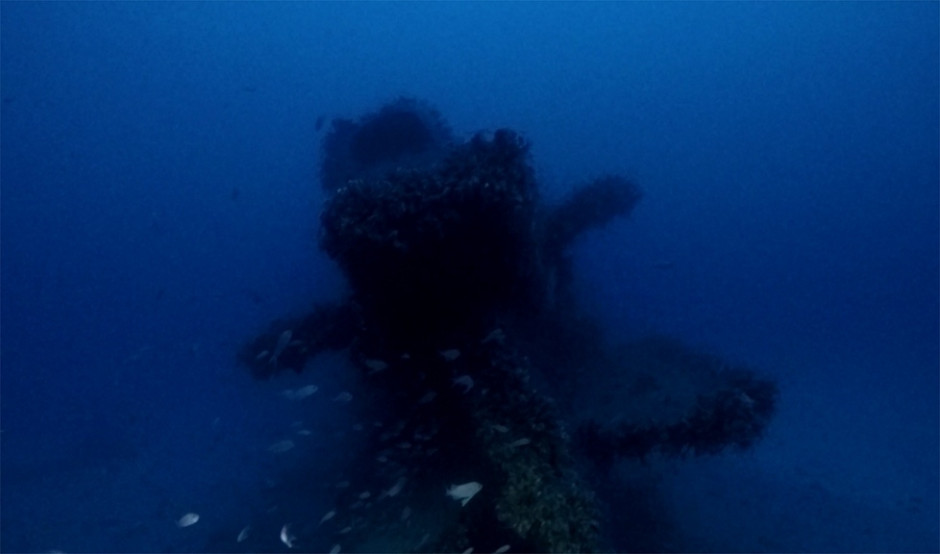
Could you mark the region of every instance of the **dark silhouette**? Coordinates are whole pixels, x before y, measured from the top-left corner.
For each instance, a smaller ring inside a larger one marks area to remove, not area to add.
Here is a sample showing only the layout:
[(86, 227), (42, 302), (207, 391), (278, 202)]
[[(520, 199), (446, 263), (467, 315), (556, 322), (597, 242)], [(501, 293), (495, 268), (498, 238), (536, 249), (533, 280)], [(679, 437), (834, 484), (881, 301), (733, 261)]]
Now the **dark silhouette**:
[[(610, 175), (589, 182), (556, 207), (541, 204), (526, 140), (509, 129), (479, 134), (457, 145), (440, 116), (420, 100), (401, 99), (358, 120), (334, 120), (325, 141), (322, 183), (330, 195), (322, 215), (321, 247), (339, 264), (353, 289), (350, 298), (319, 307), (304, 317), (276, 322), (241, 350), (240, 359), (261, 379), (285, 369), (301, 370), (307, 359), (326, 349), (346, 348), (378, 393), (385, 393), (389, 419), (400, 421), (395, 433), (376, 433), (368, 438), (387, 463), (378, 469), (388, 482), (406, 480), (411, 491), (435, 488), (442, 478), (482, 482), (481, 493), (420, 548), (431, 550), (493, 550), (510, 543), (514, 551), (589, 551), (606, 547), (600, 528), (602, 517), (592, 486), (619, 457), (645, 458), (654, 452), (674, 456), (716, 453), (728, 447), (748, 448), (761, 436), (775, 410), (777, 387), (746, 368), (727, 368), (718, 358), (697, 354), (673, 339), (648, 339), (613, 348), (603, 342), (596, 325), (578, 309), (570, 288), (572, 273), (568, 252), (576, 237), (615, 218), (629, 215), (643, 195), (630, 180)], [(679, 384), (693, 392), (672, 402), (667, 409), (650, 408), (613, 425), (576, 413), (574, 399), (600, 382), (625, 382), (620, 403), (655, 406), (647, 398)], [(371, 515), (376, 522), (387, 516), (384, 506)], [(414, 509), (437, 510), (430, 501)], [(389, 447), (404, 440), (408, 449)], [(593, 462), (590, 472), (579, 458)]]

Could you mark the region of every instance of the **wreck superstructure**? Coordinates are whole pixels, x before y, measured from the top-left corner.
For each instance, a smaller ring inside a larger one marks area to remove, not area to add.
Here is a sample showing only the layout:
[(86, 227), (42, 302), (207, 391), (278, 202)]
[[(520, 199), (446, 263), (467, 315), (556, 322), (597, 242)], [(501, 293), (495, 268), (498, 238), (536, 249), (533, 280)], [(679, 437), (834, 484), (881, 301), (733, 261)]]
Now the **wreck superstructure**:
[[(747, 368), (729, 368), (716, 358), (696, 353), (671, 338), (653, 337), (614, 347), (599, 338), (596, 326), (580, 311), (571, 289), (573, 274), (568, 252), (575, 237), (612, 219), (628, 216), (643, 196), (637, 186), (624, 177), (607, 175), (587, 182), (558, 206), (546, 206), (540, 198), (528, 142), (508, 128), (475, 135), (465, 142), (456, 141), (438, 113), (419, 100), (400, 99), (357, 120), (335, 120), (325, 142), (321, 183), (329, 194), (321, 219), (320, 247), (339, 264), (351, 287), (351, 295), (296, 319), (279, 321), (244, 346), (239, 357), (259, 379), (286, 369), (301, 371), (306, 361), (324, 350), (345, 350), (384, 404), (393, 427), (367, 435), (369, 452), (384, 459), (380, 473), (386, 483), (400, 483), (394, 501), (363, 512), (343, 550), (373, 549), (382, 544), (431, 551), (497, 550), (570, 552), (629, 547), (608, 544), (603, 533), (604, 513), (594, 489), (616, 459), (715, 453), (729, 447), (747, 448), (759, 438), (774, 414), (777, 387)], [(591, 389), (582, 385), (595, 377), (627, 382), (621, 403), (646, 407), (615, 421), (593, 419), (574, 408)], [(396, 535), (395, 517), (405, 508), (443, 514), (420, 544), (377, 540), (376, 535)], [(656, 402), (662, 389), (682, 381), (685, 394), (661, 410)], [(474, 492), (459, 510), (442, 508), (454, 501), (443, 492), (470, 490)], [(470, 489), (448, 489), (464, 482)], [(395, 502), (411, 499), (404, 508)]]

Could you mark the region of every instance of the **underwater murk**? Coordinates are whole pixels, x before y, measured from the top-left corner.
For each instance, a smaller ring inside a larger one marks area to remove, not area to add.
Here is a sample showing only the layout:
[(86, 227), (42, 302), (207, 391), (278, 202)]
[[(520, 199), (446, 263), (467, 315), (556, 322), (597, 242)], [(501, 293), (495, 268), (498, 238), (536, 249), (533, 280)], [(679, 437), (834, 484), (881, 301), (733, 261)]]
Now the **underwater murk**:
[(572, 2), (0, 2), (0, 552), (940, 552), (940, 150), (940, 2)]

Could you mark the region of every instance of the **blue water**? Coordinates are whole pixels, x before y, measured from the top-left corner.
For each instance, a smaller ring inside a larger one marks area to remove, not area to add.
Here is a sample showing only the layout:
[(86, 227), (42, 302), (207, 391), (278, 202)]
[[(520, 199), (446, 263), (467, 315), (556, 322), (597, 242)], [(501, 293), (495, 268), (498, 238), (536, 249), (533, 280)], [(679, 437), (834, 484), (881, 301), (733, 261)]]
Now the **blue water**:
[[(0, 14), (2, 253), (2, 371), (0, 385), (0, 548), (4, 551), (232, 551), (240, 528), (252, 524), (256, 550), (286, 550), (276, 537), (281, 523), (330, 509), (320, 484), (341, 467), (355, 444), (352, 415), (328, 399), (357, 385), (342, 354), (324, 356), (312, 372), (257, 383), (234, 361), (237, 348), (272, 320), (344, 294), (342, 274), (315, 245), (320, 210), (318, 117), (356, 117), (403, 93), (432, 101), (462, 137), (478, 129), (513, 127), (529, 137), (544, 197), (551, 202), (592, 176), (615, 171), (632, 177), (646, 194), (633, 216), (581, 238), (574, 253), (578, 297), (612, 337), (660, 331), (750, 365), (781, 383), (780, 409), (765, 439), (749, 452), (674, 462), (656, 477), (655, 497), (671, 529), (670, 549), (709, 551), (940, 551), (938, 249), (940, 104), (937, 3), (675, 4), (5, 3)], [(301, 427), (312, 431), (289, 453), (274, 455), (266, 449)], [(280, 392), (312, 382), (321, 390), (303, 402), (288, 402)], [(187, 511), (201, 514), (199, 524), (180, 529), (174, 522)]]

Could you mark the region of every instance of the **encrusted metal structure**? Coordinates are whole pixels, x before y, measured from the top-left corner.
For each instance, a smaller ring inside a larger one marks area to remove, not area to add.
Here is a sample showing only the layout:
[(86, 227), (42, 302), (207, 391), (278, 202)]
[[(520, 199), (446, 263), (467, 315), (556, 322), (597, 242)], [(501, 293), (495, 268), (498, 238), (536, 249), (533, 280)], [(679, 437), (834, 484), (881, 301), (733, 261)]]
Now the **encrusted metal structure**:
[[(351, 286), (351, 297), (317, 308), (301, 319), (279, 321), (244, 346), (239, 358), (261, 379), (286, 369), (302, 370), (307, 359), (326, 349), (346, 349), (377, 393), (385, 395), (393, 428), (370, 434), (368, 451), (384, 459), (385, 482), (396, 482), (411, 500), (408, 510), (440, 511), (445, 483), (471, 482), (476, 495), (462, 507), (436, 519), (433, 536), (404, 548), (432, 551), (494, 551), (506, 545), (513, 551), (579, 552), (626, 547), (607, 543), (603, 531), (604, 515), (594, 489), (616, 459), (715, 453), (729, 447), (747, 448), (759, 438), (774, 414), (777, 386), (745, 368), (727, 368), (719, 359), (694, 352), (673, 339), (651, 338), (614, 348), (601, 341), (592, 322), (579, 310), (571, 292), (572, 268), (567, 253), (575, 237), (616, 217), (627, 217), (643, 195), (630, 180), (607, 175), (586, 183), (559, 206), (542, 205), (528, 145), (518, 133), (504, 129), (456, 142), (438, 113), (419, 100), (400, 99), (358, 120), (335, 120), (325, 142), (322, 184), (330, 194), (323, 212), (320, 245), (341, 267)], [(576, 413), (573, 397), (591, 390), (587, 383), (605, 379), (626, 384), (620, 403), (638, 407), (615, 423)], [(382, 510), (362, 515), (363, 526), (343, 550), (376, 548), (375, 533), (395, 534), (390, 511), (403, 509), (390, 501)], [(682, 383), (667, 409), (657, 404), (662, 389)]]

